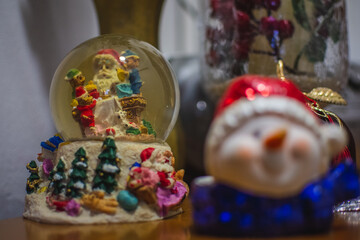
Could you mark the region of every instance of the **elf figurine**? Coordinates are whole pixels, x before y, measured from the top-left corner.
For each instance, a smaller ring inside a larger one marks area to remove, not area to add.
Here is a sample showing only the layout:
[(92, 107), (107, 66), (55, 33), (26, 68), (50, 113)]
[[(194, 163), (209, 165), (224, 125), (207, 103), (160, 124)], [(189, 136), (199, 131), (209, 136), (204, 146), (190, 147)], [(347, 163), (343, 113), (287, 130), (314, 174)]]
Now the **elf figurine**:
[(339, 126), (331, 124), (323, 124), (306, 104), (305, 96), (290, 81), (258, 76), (242, 76), (234, 80), (220, 102), (205, 145), (205, 163), (207, 172), (213, 176), (197, 178), (192, 185), (192, 198), (195, 228), (201, 232), (235, 236), (274, 236), (328, 231), (331, 225), (333, 205), (358, 196), (360, 191), (356, 168), (352, 161), (346, 159), (334, 167), (330, 169), (330, 159), (342, 150), (346, 144), (346, 134)]
[(96, 100), (88, 93), (84, 87), (81, 86), (76, 88), (75, 93), (76, 91), (76, 100), (78, 101), (78, 105), (74, 111), (73, 109), (73, 116), (75, 119), (79, 119), (81, 125), (85, 133), (87, 133), (88, 128), (89, 129), (91, 134), (96, 134), (96, 131), (94, 118), (93, 109), (96, 105)]
[(31, 177), (27, 178), (26, 190), (27, 194), (30, 194), (35, 192), (39, 187), (39, 185), (41, 181), (40, 177), (38, 173), (38, 168), (36, 163), (33, 159), (31, 162), (26, 165), (26, 169), (30, 172), (30, 176)]
[(80, 86), (83, 86), (85, 81), (85, 78), (81, 71), (78, 71), (80, 70), (73, 68), (75, 69), (70, 69), (66, 75), (65, 80), (68, 81), (73, 89), (72, 96), (73, 100), (71, 104), (72, 107), (76, 107), (78, 103), (77, 102), (75, 98), (75, 89)]
[(140, 57), (136, 54), (130, 50), (126, 50), (122, 52), (121, 53), (121, 57), (124, 57), (127, 71), (129, 71), (129, 81), (131, 85), (131, 89), (134, 95), (135, 94), (140, 94), (140, 89), (142, 85), (142, 81), (139, 72), (137, 68), (139, 65), (140, 61)]

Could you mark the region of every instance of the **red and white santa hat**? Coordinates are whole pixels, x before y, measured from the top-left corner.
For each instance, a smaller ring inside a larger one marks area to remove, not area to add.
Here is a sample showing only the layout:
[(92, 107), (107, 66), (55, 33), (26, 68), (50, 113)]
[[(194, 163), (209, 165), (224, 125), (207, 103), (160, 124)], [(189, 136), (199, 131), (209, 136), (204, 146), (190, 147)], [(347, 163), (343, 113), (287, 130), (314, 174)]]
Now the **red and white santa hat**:
[(117, 131), (113, 128), (107, 128), (105, 131), (106, 135), (109, 136), (115, 136), (116, 132)]
[(150, 147), (145, 149), (141, 152), (140, 157), (142, 162), (146, 161), (146, 160), (150, 159), (150, 158), (152, 154), (155, 149), (155, 148)]
[(96, 57), (101, 56), (102, 58), (105, 54), (106, 55), (113, 57), (119, 64), (121, 64), (120, 57), (119, 53), (116, 50), (112, 49), (103, 49), (99, 51), (98, 51), (96, 55)]
[(274, 78), (257, 75), (244, 75), (239, 77), (232, 80), (231, 83), (221, 99), (218, 104), (215, 116), (217, 116), (226, 108), (238, 100), (245, 99), (252, 101), (259, 97), (265, 98), (275, 96), (289, 97), (290, 98), (298, 101), (306, 105), (307, 101), (303, 93), (289, 80), (285, 80), (283, 81), (277, 78)]
[(301, 91), (290, 81), (282, 81), (279, 79), (253, 75), (246, 75), (234, 79), (220, 101), (215, 114), (215, 118), (208, 135), (207, 143), (207, 147), (215, 147), (225, 139), (244, 123), (253, 118), (265, 114), (281, 116), (290, 119), (309, 128), (316, 134), (320, 136), (319, 126), (320, 122), (307, 105), (306, 99)]
[(155, 149), (155, 148), (150, 147), (145, 149), (140, 153), (141, 165), (145, 167), (150, 167), (154, 161), (155, 158), (160, 151), (159, 149)]

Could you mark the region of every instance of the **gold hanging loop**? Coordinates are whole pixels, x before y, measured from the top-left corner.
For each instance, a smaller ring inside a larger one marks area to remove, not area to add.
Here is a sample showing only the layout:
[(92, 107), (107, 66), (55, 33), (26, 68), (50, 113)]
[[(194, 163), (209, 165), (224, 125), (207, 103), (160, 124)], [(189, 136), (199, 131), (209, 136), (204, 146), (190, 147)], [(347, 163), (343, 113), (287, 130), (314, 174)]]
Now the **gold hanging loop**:
[(277, 63), (277, 74), (278, 78), (279, 78), (283, 81), (285, 81), (284, 70), (284, 64), (282, 60), (280, 58)]
[(329, 118), (329, 116), (332, 116), (337, 122), (340, 127), (343, 127), (343, 124), (340, 118), (334, 113), (321, 108), (317, 102), (313, 102), (308, 104), (314, 113), (320, 117), (327, 118)]

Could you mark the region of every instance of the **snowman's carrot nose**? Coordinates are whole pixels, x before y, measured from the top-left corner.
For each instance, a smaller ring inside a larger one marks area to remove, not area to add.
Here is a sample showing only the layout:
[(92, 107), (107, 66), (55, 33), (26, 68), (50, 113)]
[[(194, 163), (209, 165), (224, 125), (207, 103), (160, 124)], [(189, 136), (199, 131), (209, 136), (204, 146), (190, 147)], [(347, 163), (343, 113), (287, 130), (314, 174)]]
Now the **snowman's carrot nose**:
[(265, 138), (263, 143), (265, 148), (269, 150), (275, 150), (279, 149), (282, 145), (286, 136), (287, 132), (286, 129), (280, 129), (270, 134), (270, 135)]

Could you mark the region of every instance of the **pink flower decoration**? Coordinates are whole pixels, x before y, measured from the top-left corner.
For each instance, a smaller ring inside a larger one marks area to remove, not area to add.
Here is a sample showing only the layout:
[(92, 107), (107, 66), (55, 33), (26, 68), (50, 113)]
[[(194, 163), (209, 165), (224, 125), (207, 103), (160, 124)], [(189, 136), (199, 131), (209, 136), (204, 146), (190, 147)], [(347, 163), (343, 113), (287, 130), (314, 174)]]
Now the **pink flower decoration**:
[(181, 182), (177, 181), (176, 182), (173, 188), (174, 189), (160, 188), (162, 187), (157, 188), (156, 197), (157, 195), (159, 210), (159, 214), (162, 216), (166, 216), (170, 208), (177, 205), (181, 203), (185, 196), (187, 192), (186, 188)]
[(65, 210), (69, 216), (78, 216), (80, 212), (80, 204), (74, 200), (72, 200), (74, 199), (70, 200), (67, 204), (65, 208)]
[(45, 175), (48, 177), (51, 171), (53, 170), (54, 166), (51, 160), (49, 159), (44, 159), (43, 162), (42, 168)]
[(153, 171), (148, 168), (143, 167), (140, 169), (142, 169), (141, 173), (141, 177), (143, 184), (151, 187), (155, 187), (158, 183), (160, 181), (159, 177), (157, 173)]

